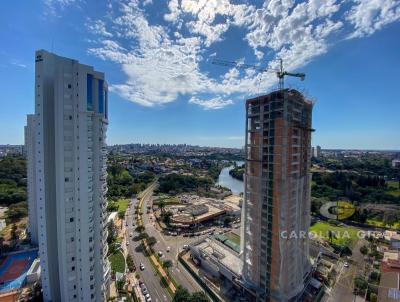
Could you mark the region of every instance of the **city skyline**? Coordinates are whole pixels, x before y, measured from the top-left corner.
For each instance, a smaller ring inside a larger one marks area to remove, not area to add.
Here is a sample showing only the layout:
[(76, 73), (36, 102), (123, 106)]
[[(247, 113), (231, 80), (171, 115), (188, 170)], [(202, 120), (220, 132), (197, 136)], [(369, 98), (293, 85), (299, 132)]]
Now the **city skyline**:
[[(83, 63), (99, 67), (110, 75), (110, 118), (113, 122), (109, 130), (109, 144), (140, 142), (147, 143), (183, 143), (206, 146), (244, 147), (244, 103), (246, 98), (270, 92), (276, 86), (274, 74), (264, 74), (260, 85), (257, 75), (210, 64), (214, 57), (258, 64), (274, 63), (278, 56), (283, 57), (287, 69), (306, 73), (305, 81), (288, 81), (289, 87), (299, 88), (315, 101), (313, 145), (320, 145), (324, 148), (363, 149), (400, 149), (399, 142), (393, 139), (400, 130), (397, 119), (399, 91), (385, 88), (396, 85), (395, 70), (399, 63), (396, 51), (400, 42), (395, 38), (400, 32), (398, 1), (384, 1), (377, 6), (375, 1), (338, 3), (334, 0), (318, 4), (313, 1), (285, 5), (275, 2), (263, 8), (262, 1), (240, 2), (226, 6), (229, 1), (209, 1), (201, 9), (189, 1), (171, 1), (167, 4), (155, 1), (98, 4), (92, 1), (82, 0), (3, 4), (1, 24), (6, 30), (0, 36), (9, 42), (1, 49), (4, 60), (0, 67), (0, 78), (5, 84), (2, 102), (1, 127), (9, 129), (0, 134), (0, 144), (22, 144), (25, 115), (32, 112), (34, 67), (33, 56), (36, 49), (43, 48), (61, 55), (78, 59)], [(262, 24), (248, 23), (257, 10), (264, 18), (256, 22), (271, 18), (271, 27), (264, 33), (257, 31)], [(302, 29), (291, 34), (284, 28), (285, 15), (289, 23), (298, 21)], [(216, 11), (211, 8), (212, 4), (218, 4)], [(209, 35), (211, 24), (216, 28)]]

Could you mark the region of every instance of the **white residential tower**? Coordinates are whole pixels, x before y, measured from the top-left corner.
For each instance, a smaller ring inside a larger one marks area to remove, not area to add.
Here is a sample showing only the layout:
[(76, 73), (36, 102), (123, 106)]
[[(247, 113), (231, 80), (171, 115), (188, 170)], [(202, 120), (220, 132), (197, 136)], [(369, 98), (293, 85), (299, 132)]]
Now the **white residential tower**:
[[(110, 267), (107, 259), (106, 200), (106, 133), (108, 121), (108, 104), (107, 85), (103, 73), (95, 71), (92, 67), (80, 64), (78, 61), (58, 56), (43, 50), (36, 51), (35, 94), (35, 114), (28, 117), (27, 136), (27, 149), (29, 184), (29, 219), (37, 219), (37, 232), (41, 267), (42, 285), (45, 301), (104, 301), (110, 274)], [(33, 227), (35, 223), (31, 220), (31, 239), (36, 235)]]

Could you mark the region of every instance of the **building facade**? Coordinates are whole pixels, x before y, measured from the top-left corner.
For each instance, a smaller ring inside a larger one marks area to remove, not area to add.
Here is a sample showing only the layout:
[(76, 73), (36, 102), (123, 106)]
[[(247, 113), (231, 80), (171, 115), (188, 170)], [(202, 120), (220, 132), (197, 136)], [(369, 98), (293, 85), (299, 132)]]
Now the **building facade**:
[(35, 115), (31, 114), (27, 116), (27, 124), (24, 129), (25, 139), (25, 147), (27, 166), (27, 192), (29, 213), (28, 214), (29, 217), (28, 222), (28, 234), (32, 245), (38, 246), (38, 228), (37, 207), (36, 176), (35, 145)]
[(308, 239), (308, 233), (310, 222), (310, 185), (311, 131), (312, 103), (306, 100), (298, 91), (286, 89), (248, 100), (246, 104), (246, 160), (244, 201), (242, 211), (242, 235), (243, 279), (257, 294), (257, 301), (289, 301), (296, 298), (302, 291), (304, 286), (304, 281), (310, 270)]
[(75, 60), (64, 58), (48, 52), (41, 50), (36, 52), (35, 61), (35, 114), (32, 118), (33, 124), (28, 121), (29, 137), (27, 141), (34, 142), (34, 147), (28, 148), (28, 165), (33, 171), (29, 181), (36, 189), (29, 192), (29, 200), (36, 200), (36, 209), (30, 207), (29, 211), (34, 212), (31, 217), (37, 217), (38, 239), (42, 285), (45, 301), (103, 301), (107, 292), (110, 275), (110, 266), (107, 259), (106, 198), (107, 185), (106, 180), (106, 134), (108, 122), (108, 104), (107, 85), (103, 73), (95, 71), (92, 67), (80, 64)]

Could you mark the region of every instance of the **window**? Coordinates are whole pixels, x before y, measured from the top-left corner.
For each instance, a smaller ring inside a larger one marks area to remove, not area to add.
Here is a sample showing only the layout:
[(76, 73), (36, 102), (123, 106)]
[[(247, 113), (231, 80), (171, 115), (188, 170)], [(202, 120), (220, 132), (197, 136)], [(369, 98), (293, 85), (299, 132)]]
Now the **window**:
[(107, 120), (108, 116), (108, 92), (109, 91), (105, 90), (105, 117)]
[(93, 90), (92, 92), (93, 84), (93, 75), (89, 74), (87, 74), (87, 110), (89, 111), (93, 111)]
[(71, 269), (73, 271), (75, 271), (75, 266), (72, 266)]
[(70, 84), (68, 84), (68, 88), (71, 89), (72, 85)]
[(98, 81), (98, 112), (100, 113), (104, 113), (104, 88), (103, 90), (104, 81), (100, 79)]
[(74, 218), (72, 216), (69, 221), (72, 222), (74, 221)]

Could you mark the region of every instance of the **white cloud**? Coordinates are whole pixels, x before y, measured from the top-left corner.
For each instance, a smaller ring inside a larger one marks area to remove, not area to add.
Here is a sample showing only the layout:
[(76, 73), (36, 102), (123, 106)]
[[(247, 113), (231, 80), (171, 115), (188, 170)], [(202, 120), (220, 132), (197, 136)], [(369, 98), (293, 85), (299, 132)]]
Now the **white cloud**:
[[(149, 107), (172, 102), (185, 95), (191, 104), (196, 104), (206, 109), (219, 109), (232, 104), (235, 100), (266, 91), (277, 82), (275, 73), (261, 73), (250, 69), (232, 68), (216, 79), (202, 69), (211, 57), (232, 58), (231, 49), (207, 51), (216, 42), (223, 40), (226, 32), (233, 26), (240, 27), (243, 31), (243, 37), (238, 36), (232, 43), (248, 44), (258, 61), (267, 58), (271, 61), (265, 67), (275, 69), (278, 65), (277, 58), (283, 58), (286, 70), (294, 70), (300, 68), (318, 56), (327, 52), (330, 46), (348, 36), (357, 37), (370, 34), (387, 24), (399, 19), (399, 1), (349, 0), (308, 0), (301, 2), (290, 0), (266, 0), (261, 7), (245, 4), (233, 4), (228, 0), (171, 0), (167, 3), (169, 12), (163, 16), (166, 23), (149, 23), (142, 0), (130, 0), (119, 5), (119, 11), (114, 11), (108, 23), (98, 20), (86, 25), (89, 29), (100, 37), (88, 51), (99, 58), (118, 64), (126, 77), (124, 82), (111, 85), (111, 90), (128, 100)], [(377, 2), (383, 3), (378, 8)]]
[(27, 65), (20, 62), (16, 60), (12, 60), (14, 61), (11, 61), (11, 64), (18, 67), (23, 68), (27, 68)]
[(171, 22), (175, 22), (174, 23), (178, 21), (178, 17), (180, 16), (180, 9), (178, 0), (170, 0), (169, 4), (168, 2), (169, 13), (164, 15), (164, 19), (167, 21)]
[(189, 101), (190, 104), (194, 104), (198, 105), (202, 107), (206, 110), (212, 110), (221, 109), (229, 105), (233, 105), (233, 101), (229, 99), (225, 100), (220, 97), (217, 97), (205, 100), (202, 100), (196, 97), (191, 97)]
[(400, 1), (388, 0), (353, 0), (355, 4), (347, 15), (347, 18), (355, 28), (355, 31), (350, 34), (349, 38), (361, 37), (370, 35), (379, 30), (386, 25), (396, 21), (400, 20)]
[(73, 4), (75, 4), (82, 0), (43, 0), (43, 2), (46, 8), (46, 12), (45, 13), (50, 15), (57, 16), (57, 10), (61, 9), (61, 10)]
[(112, 37), (113, 35), (109, 32), (107, 31), (105, 22), (101, 20), (99, 20), (92, 22), (93, 21), (89, 21), (87, 25), (86, 25), (89, 31), (90, 31), (94, 34), (96, 34), (105, 37)]

